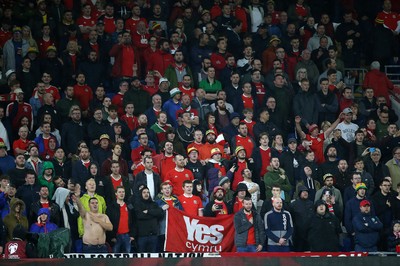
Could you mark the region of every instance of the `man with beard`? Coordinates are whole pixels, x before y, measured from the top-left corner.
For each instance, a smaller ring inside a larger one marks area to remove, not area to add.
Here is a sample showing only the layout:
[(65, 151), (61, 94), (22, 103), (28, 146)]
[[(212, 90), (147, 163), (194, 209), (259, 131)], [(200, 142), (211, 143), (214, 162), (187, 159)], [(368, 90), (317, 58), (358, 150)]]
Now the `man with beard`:
[(85, 187), (84, 185), (89, 177), (90, 175), (89, 166), (92, 162), (90, 158), (90, 152), (88, 147), (83, 147), (80, 149), (79, 156), (79, 160), (74, 163), (72, 169), (72, 177), (82, 186), (80, 187)]
[(207, 205), (204, 210), (204, 216), (207, 217), (217, 217), (221, 215), (225, 215), (230, 214), (230, 209), (228, 208), (228, 204), (224, 201), (225, 191), (222, 186), (216, 186), (213, 191), (214, 200), (211, 200)]
[[(31, 169), (35, 171), (36, 175), (39, 175), (43, 170), (43, 162), (39, 157), (39, 151), (37, 146), (34, 143), (29, 145), (27, 150), (29, 155), (29, 157), (26, 161), (25, 164), (25, 168), (27, 169)], [(4, 143), (2, 142), (0, 142), (0, 150), (4, 150), (5, 151)], [(13, 168), (9, 163), (8, 167)]]
[(185, 168), (190, 170), (193, 174), (195, 179), (203, 183), (203, 181), (205, 177), (205, 168), (201, 161), (199, 159), (199, 151), (194, 147), (192, 147), (187, 149), (188, 160), (186, 165)]
[(210, 129), (208, 130), (207, 130), (205, 134), (206, 136), (206, 141), (199, 149), (199, 155), (202, 161), (203, 160), (207, 160), (211, 158), (211, 150), (215, 149), (213, 148), (217, 148), (221, 151), (225, 150), (224, 149), (224, 147), (216, 142), (216, 134), (214, 130)]
[(322, 178), (324, 186), (316, 192), (314, 202), (315, 202), (320, 199), (321, 199), (323, 192), (325, 189), (329, 189), (331, 191), (335, 201), (338, 205), (339, 210), (343, 211), (343, 202), (342, 195), (339, 189), (337, 189), (334, 185), (334, 175), (327, 173)]
[(175, 167), (174, 156), (174, 149), (173, 144), (172, 142), (167, 140), (163, 145), (161, 148), (161, 153), (153, 157), (154, 163), (155, 166), (159, 169), (161, 178), (162, 181), (166, 180), (166, 177), (167, 173)]
[(39, 192), (39, 200), (32, 203), (31, 207), (30, 208), (29, 218), (30, 224), (31, 224), (37, 221), (38, 213), (41, 208), (48, 208), (50, 211), (50, 220), (54, 222), (55, 224), (59, 225), (60, 223), (60, 208), (58, 204), (54, 202), (51, 201), (49, 197), (49, 190), (46, 186), (42, 185)]
[(184, 63), (184, 56), (182, 50), (178, 49), (180, 50), (176, 50), (175, 54), (173, 56), (173, 61), (165, 70), (164, 76), (167, 78), (170, 83), (170, 86), (174, 88), (175, 87), (179, 87), (182, 83), (184, 76), (189, 75), (190, 77), (192, 76), (192, 72), (189, 66)]
[(249, 157), (252, 155), (253, 148), (255, 147), (255, 143), (253, 139), (248, 135), (248, 129), (246, 123), (240, 121), (239, 126), (239, 134), (233, 137), (231, 141), (232, 150), (236, 150), (236, 147), (242, 146), (246, 151), (246, 158), (253, 160)]
[(310, 200), (308, 190), (305, 186), (298, 186), (298, 198), (290, 203), (290, 213), (291, 213), (294, 225), (294, 233), (293, 237), (294, 247), (295, 251), (300, 252), (309, 251), (309, 245), (307, 239), (307, 230), (305, 230), (309, 225), (313, 215), (313, 201)]
[(319, 173), (318, 175), (319, 177), (320, 182), (322, 177), (323, 176), (328, 173), (332, 173), (335, 171), (336, 171), (338, 163), (337, 156), (337, 151), (335, 146), (331, 144), (332, 145), (328, 145), (325, 150), (325, 157), (326, 159), (324, 163), (320, 164), (318, 171)]
[(216, 107), (215, 105), (216, 110), (214, 111), (215, 121), (216, 126), (223, 129), (229, 125), (230, 113), (232, 116), (233, 112), (231, 114), (227, 109), (225, 100), (221, 98), (218, 98), (216, 102)]
[(263, 244), (265, 240), (265, 235), (263, 227), (262, 219), (258, 213), (253, 209), (252, 202), (250, 198), (247, 197), (243, 199), (243, 207), (236, 213), (234, 218), (235, 234), (235, 245), (238, 252), (259, 252), (262, 250)]
[(123, 32), (122, 37), (119, 42), (112, 47), (109, 53), (110, 56), (115, 58), (115, 62), (113, 66), (111, 75), (115, 78), (117, 83), (121, 78), (131, 78), (137, 76), (138, 64), (139, 56), (136, 50), (132, 44), (131, 36), (129, 32)]
[[(184, 111), (181, 115), (182, 121), (182, 125), (179, 126), (176, 132), (180, 140), (186, 149), (188, 145), (194, 141), (193, 136), (194, 131), (195, 129), (191, 115), (192, 114), (188, 111)], [(186, 94), (185, 97), (189, 97)]]
[(351, 183), (349, 177), (349, 169), (347, 161), (342, 159), (343, 160), (339, 160), (337, 167), (337, 168), (333, 173), (333, 174), (335, 177), (335, 186), (340, 190), (342, 195), (343, 195), (345, 187), (351, 185)]
[(178, 196), (182, 194), (182, 190), (181, 190), (184, 180), (188, 180), (192, 181), (194, 178), (193, 173), (189, 170), (184, 168), (185, 164), (185, 161), (183, 156), (178, 154), (174, 156), (175, 167), (168, 172), (163, 180), (163, 181), (170, 180), (173, 187), (173, 195), (177, 195)]

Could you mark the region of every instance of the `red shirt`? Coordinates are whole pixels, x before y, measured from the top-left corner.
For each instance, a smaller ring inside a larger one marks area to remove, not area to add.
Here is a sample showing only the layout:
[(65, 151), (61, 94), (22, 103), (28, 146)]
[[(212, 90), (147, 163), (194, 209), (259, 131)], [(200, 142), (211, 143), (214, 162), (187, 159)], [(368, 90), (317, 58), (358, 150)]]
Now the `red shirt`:
[(256, 123), (256, 122), (252, 120), (250, 121), (248, 121), (244, 119), (244, 120), (239, 121), (242, 122), (246, 123), (246, 125), (248, 130), (248, 134), (252, 136), (253, 137), (254, 137), (253, 128)]
[(263, 106), (264, 99), (266, 92), (266, 90), (264, 86), (261, 82), (253, 82), (254, 87), (255, 85), (256, 91), (257, 102), (259, 106)]
[(234, 174), (233, 180), (232, 183), (232, 190), (235, 191), (237, 190), (237, 187), (240, 182), (244, 181), (244, 179), (241, 173), (243, 172), (241, 171), (247, 168), (247, 163), (246, 161), (240, 162), (238, 160), (237, 164), (237, 168), (238, 167)]
[(88, 110), (90, 101), (93, 97), (93, 93), (91, 88), (87, 85), (81, 85), (77, 84), (75, 85), (74, 86), (74, 97), (80, 104), (82, 111), (84, 111)]
[(138, 128), (138, 122), (137, 117), (133, 116), (129, 116), (125, 114), (126, 115), (122, 115), (121, 120), (125, 121), (132, 132), (137, 126)]
[(253, 110), (254, 110), (254, 101), (252, 97), (250, 96), (245, 96), (243, 93), (241, 97), (243, 103), (243, 107), (245, 108), (249, 108)]
[[(80, 27), (82, 26), (86, 26), (91, 27), (96, 25), (96, 19), (92, 17), (85, 17), (81, 16), (76, 20), (76, 24)], [(83, 39), (86, 40), (88, 39), (89, 34), (87, 33), (83, 34), (82, 35)]]
[[(173, 189), (173, 193), (171, 194), (179, 196), (183, 194), (183, 190), (182, 187), (184, 180), (188, 180), (192, 181), (194, 178), (193, 174), (190, 170), (186, 169), (181, 170), (183, 171), (178, 171), (174, 168), (168, 172), (164, 180), (162, 181), (168, 180), (172, 183)], [(200, 199), (200, 203), (201, 205), (201, 201)]]
[(121, 206), (120, 207), (120, 215), (119, 224), (117, 232), (117, 234), (124, 234), (129, 233), (128, 217), (129, 213), (128, 212), (127, 206), (125, 203)]
[[(254, 225), (252, 226), (248, 229), (247, 245), (254, 245), (256, 244), (255, 235)], [(253, 215), (252, 213), (248, 214), (245, 213), (247, 219), (249, 222), (252, 217), (253, 219)], [(254, 224), (254, 219), (253, 222)]]
[(148, 86), (146, 85), (142, 87), (144, 91), (148, 92), (150, 96), (152, 96), (157, 93), (158, 89), (158, 87), (154, 86)]
[(187, 95), (190, 97), (190, 101), (192, 101), (192, 100), (195, 96), (195, 90), (196, 92), (195, 88), (188, 88), (190, 89), (185, 88), (182, 86), (180, 86), (179, 89), (182, 93), (182, 96), (181, 97), (186, 94)]
[(13, 146), (14, 154), (16, 154), (15, 150), (17, 149), (15, 148), (18, 148), (22, 150), (27, 150), (28, 147), (30, 142), (31, 141), (27, 140), (18, 139), (13, 142)]
[(379, 12), (377, 16), (377, 19), (380, 19), (384, 21), (384, 25), (388, 27), (390, 30), (394, 31), (397, 27), (397, 23), (400, 19), (400, 17), (397, 13), (393, 12), (390, 12), (388, 13), (384, 11), (380, 12)]
[(167, 174), (172, 170), (175, 168), (174, 156), (170, 156), (172, 157), (166, 157), (161, 163), (161, 167), (160, 171), (161, 175), (161, 179), (163, 182), (167, 180)]
[(42, 38), (38, 41), (37, 42), (39, 50), (39, 57), (42, 58), (46, 58), (46, 52), (48, 47), (51, 46), (56, 46), (55, 42), (51, 39), (50, 39), (47, 41)]
[(324, 133), (321, 133), (315, 138), (308, 134), (306, 134), (306, 140), (311, 141), (310, 149), (315, 153), (315, 159), (316, 163), (320, 164), (324, 162), (325, 160), (323, 152), (323, 145), (325, 138)]
[(3, 47), (6, 42), (10, 39), (12, 38), (12, 32), (8, 31), (7, 32), (5, 31), (1, 28), (0, 29), (0, 47)]
[(212, 53), (210, 58), (212, 66), (214, 67), (216, 71), (220, 71), (225, 68), (226, 64), (225, 57), (224, 57), (225, 55), (218, 53)]
[(233, 210), (234, 213), (236, 213), (242, 209), (243, 207), (243, 202), (238, 199), (240, 198), (236, 197), (235, 200)]
[(131, 151), (131, 158), (134, 163), (137, 163), (141, 161), (141, 155), (140, 153), (145, 149), (151, 150), (152, 152), (152, 156), (155, 156), (156, 154), (156, 152), (152, 149), (149, 147), (139, 146)]
[(125, 28), (128, 32), (129, 30), (132, 36), (133, 32), (136, 32), (137, 30), (137, 24), (141, 21), (143, 21), (147, 27), (148, 24), (147, 21), (145, 18), (141, 18), (137, 19), (130, 18), (125, 21)]
[(114, 17), (106, 17), (106, 15), (103, 19), (104, 23), (104, 32), (108, 34), (110, 34), (114, 32), (115, 32), (116, 29)]
[(270, 147), (268, 147), (267, 150), (264, 150), (260, 148), (260, 152), (262, 164), (260, 173), (260, 177), (263, 177), (268, 171), (267, 172), (267, 167), (270, 165), (271, 151)]
[(133, 67), (135, 60), (135, 55), (133, 47), (128, 45), (122, 45), (122, 54), (123, 62), (121, 66), (121, 75), (127, 77), (133, 77), (134, 73), (133, 72)]
[(119, 92), (112, 98), (112, 104), (117, 106), (118, 108), (117, 112), (119, 117), (123, 116), (124, 115), (123, 100), (124, 95)]
[(118, 180), (114, 179), (112, 175), (110, 175), (110, 178), (113, 186), (113, 190), (117, 190), (115, 189), (119, 186), (123, 186), (122, 178), (121, 176)]
[(246, 158), (250, 158), (251, 157), (254, 146), (254, 142), (252, 140), (250, 136), (243, 137), (239, 135), (238, 134), (235, 138), (236, 147), (241, 146), (243, 146), (246, 151)]
[(178, 197), (178, 198), (185, 212), (190, 215), (197, 216), (198, 216), (198, 210), (201, 209), (202, 209), (202, 202), (200, 198), (200, 197), (193, 195), (189, 197), (187, 197), (183, 194)]

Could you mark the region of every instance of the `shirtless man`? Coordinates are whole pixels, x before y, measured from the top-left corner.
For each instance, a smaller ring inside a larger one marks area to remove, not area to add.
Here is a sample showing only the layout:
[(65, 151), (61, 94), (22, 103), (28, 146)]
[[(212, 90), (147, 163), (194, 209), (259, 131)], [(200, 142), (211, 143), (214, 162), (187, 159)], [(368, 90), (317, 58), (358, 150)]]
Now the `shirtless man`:
[(83, 253), (109, 253), (106, 244), (105, 246), (106, 238), (106, 231), (112, 231), (113, 227), (107, 215), (98, 213), (98, 200), (93, 197), (89, 200), (89, 212), (85, 210), (79, 198), (74, 195), (73, 200), (76, 201), (81, 218), (82, 216), (84, 227), (84, 233), (82, 238), (83, 242)]

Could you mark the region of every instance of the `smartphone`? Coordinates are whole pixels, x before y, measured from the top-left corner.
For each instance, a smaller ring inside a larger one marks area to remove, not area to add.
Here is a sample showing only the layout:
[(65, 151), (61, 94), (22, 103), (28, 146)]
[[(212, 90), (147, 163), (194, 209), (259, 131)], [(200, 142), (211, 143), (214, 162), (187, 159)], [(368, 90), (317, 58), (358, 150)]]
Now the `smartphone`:
[(372, 153), (376, 151), (376, 148), (372, 147), (373, 148), (369, 148), (369, 152)]

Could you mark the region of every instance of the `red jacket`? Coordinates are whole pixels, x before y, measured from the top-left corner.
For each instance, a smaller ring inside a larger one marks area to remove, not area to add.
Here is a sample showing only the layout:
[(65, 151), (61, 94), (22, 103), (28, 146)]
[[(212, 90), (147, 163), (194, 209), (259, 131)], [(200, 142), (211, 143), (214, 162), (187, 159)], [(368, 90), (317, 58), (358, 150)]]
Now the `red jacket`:
[(365, 76), (365, 78), (363, 84), (363, 88), (372, 88), (374, 91), (374, 95), (375, 97), (384, 96), (386, 99), (388, 107), (389, 106), (391, 106), (391, 102), (389, 96), (389, 90), (393, 90), (394, 86), (393, 84), (384, 73), (376, 69), (372, 69), (372, 70), (368, 72)]
[(172, 63), (174, 62), (173, 56), (169, 53), (159, 50), (158, 50), (150, 56), (147, 67), (146, 71), (152, 71), (156, 70), (163, 76), (167, 67)]
[[(124, 61), (123, 60), (123, 46), (119, 44), (115, 44), (111, 49), (109, 53), (110, 56), (115, 58), (115, 60), (114, 64), (112, 68), (112, 72), (111, 73), (112, 77), (122, 77), (122, 65)], [(134, 56), (134, 62), (136, 62), (137, 66), (137, 71), (141, 70), (140, 69), (140, 61), (138, 57)], [(135, 56), (137, 54), (137, 49), (133, 46), (132, 46), (134, 51)], [(137, 76), (141, 75), (137, 72)]]

